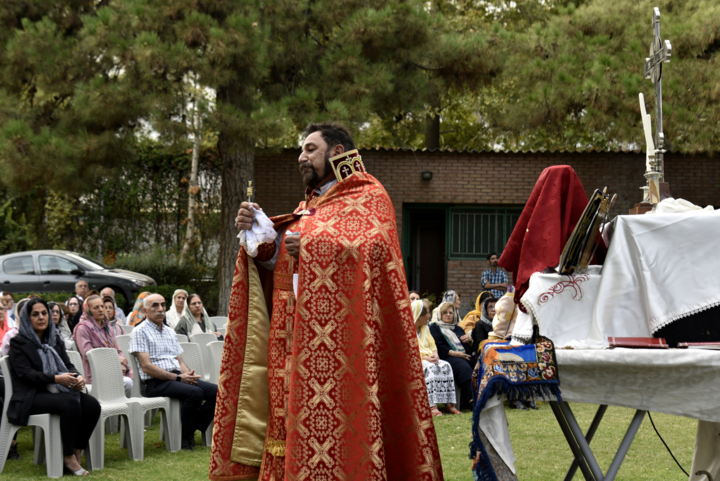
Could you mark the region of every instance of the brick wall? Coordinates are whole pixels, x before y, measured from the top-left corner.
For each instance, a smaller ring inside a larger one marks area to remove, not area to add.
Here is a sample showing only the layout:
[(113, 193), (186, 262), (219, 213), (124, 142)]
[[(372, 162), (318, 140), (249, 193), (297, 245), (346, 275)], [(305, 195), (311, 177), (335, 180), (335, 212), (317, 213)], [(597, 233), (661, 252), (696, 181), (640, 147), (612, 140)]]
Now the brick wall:
[[(641, 200), (640, 186), (644, 184), (644, 154), (624, 153), (490, 153), (407, 151), (383, 149), (371, 149), (360, 151), (368, 172), (378, 178), (388, 192), (395, 206), (398, 229), (402, 233), (402, 207), (404, 203), (444, 203), (451, 204), (524, 205), (542, 170), (548, 166), (567, 164), (575, 169), (588, 195), (596, 188), (607, 186), (609, 192), (618, 194), (618, 199), (611, 215), (626, 214), (633, 205)], [(270, 154), (259, 153), (255, 162), (255, 174), (257, 189), (257, 201), (269, 215), (292, 212), (303, 197), (304, 188), (297, 167), (299, 149)], [(666, 175), (673, 195), (703, 206), (710, 204), (720, 208), (720, 190), (715, 186), (720, 176), (720, 159), (703, 156), (687, 156), (666, 154)], [(475, 297), (480, 274), (486, 267), (485, 261), (448, 261), (448, 287), (457, 289), (465, 299)], [(434, 172), (432, 181), (423, 181), (420, 174), (424, 171)]]

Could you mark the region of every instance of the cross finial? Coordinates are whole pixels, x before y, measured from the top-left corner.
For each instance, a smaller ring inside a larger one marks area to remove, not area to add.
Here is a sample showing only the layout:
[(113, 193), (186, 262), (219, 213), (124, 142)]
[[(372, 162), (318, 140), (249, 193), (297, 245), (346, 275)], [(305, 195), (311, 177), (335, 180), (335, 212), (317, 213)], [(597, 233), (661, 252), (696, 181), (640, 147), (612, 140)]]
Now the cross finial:
[(252, 185), (252, 181), (248, 181), (247, 194), (247, 196), (248, 202), (252, 203), (253, 202), (253, 198), (254, 190)]
[(645, 59), (644, 72), (645, 78), (651, 80), (655, 85), (655, 102), (656, 106), (655, 111), (656, 116), (655, 123), (656, 127), (655, 142), (655, 151), (656, 155), (655, 160), (654, 171), (660, 174), (660, 181), (663, 182), (664, 172), (663, 155), (665, 152), (664, 148), (665, 144), (664, 138), (662, 116), (662, 63), (669, 63), (672, 53), (672, 48), (669, 40), (662, 41), (660, 34), (660, 11), (658, 7), (654, 7), (652, 16), (653, 34), (653, 39), (651, 43), (649, 57)]

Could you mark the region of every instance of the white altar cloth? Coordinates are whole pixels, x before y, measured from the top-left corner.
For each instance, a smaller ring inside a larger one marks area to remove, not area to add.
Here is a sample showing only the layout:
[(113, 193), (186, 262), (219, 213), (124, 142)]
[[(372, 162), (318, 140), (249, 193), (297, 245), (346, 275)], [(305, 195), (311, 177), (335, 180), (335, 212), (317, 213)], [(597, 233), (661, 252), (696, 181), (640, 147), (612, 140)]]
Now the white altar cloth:
[[(717, 251), (717, 241), (720, 237), (720, 210), (668, 214), (619, 216), (606, 226), (603, 235), (609, 246), (604, 266), (590, 266), (585, 273), (572, 276), (536, 273), (531, 276), (529, 288), (520, 301), (538, 325), (540, 334), (553, 340), (557, 348), (570, 346), (581, 349), (600, 348), (608, 345), (607, 337), (649, 337), (660, 328), (679, 319), (720, 304), (720, 255)], [(532, 333), (532, 319), (521, 315), (516, 323), (517, 339), (527, 341)]]
[(720, 256), (716, 250), (720, 236), (720, 212), (693, 211), (679, 214), (627, 215), (616, 217), (602, 233), (609, 246), (598, 290), (593, 321), (603, 336), (650, 336), (660, 328), (678, 319), (720, 304)]
[(618, 348), (602, 350), (566, 350), (556, 349), (561, 396), (564, 401), (611, 405), (681, 416), (712, 422), (720, 422), (720, 351), (685, 349), (631, 349)]

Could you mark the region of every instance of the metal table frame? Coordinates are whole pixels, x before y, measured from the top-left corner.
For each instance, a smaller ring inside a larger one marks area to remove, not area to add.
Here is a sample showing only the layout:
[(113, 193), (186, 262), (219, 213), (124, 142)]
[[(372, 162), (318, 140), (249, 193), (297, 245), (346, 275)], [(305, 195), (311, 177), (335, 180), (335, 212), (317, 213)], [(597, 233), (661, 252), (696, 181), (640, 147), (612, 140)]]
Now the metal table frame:
[(610, 481), (614, 480), (627, 453), (643, 421), (646, 411), (637, 410), (627, 430), (612, 462), (606, 474), (603, 474), (589, 445), (607, 409), (607, 405), (600, 405), (588, 430), (584, 436), (567, 402), (550, 401), (550, 405), (572, 451), (575, 458), (564, 480), (571, 481), (579, 467), (585, 479), (589, 481)]

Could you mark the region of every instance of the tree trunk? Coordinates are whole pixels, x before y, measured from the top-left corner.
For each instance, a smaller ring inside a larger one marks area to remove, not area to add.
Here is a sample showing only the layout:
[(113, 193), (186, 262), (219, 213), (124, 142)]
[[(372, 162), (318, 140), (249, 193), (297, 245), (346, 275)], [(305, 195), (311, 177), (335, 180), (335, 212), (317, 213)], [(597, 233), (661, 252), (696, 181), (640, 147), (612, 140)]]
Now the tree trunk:
[(192, 155), (191, 174), (188, 192), (189, 192), (187, 225), (187, 229), (185, 239), (180, 258), (180, 263), (183, 264), (187, 261), (195, 238), (195, 223), (196, 197), (199, 190), (197, 179), (199, 160), (201, 123), (200, 114), (197, 108), (197, 102), (194, 111), (193, 127), (194, 133), (193, 150)]
[(432, 150), (439, 149), (440, 145), (440, 117), (439, 112), (440, 100), (431, 102), (432, 112), (426, 115), (425, 149)]
[[(232, 126), (228, 126), (228, 131), (221, 131), (218, 140), (218, 152), (222, 161), (221, 192), (221, 210), (218, 275), (219, 291), (219, 302), (218, 315), (224, 316), (228, 314), (231, 289), (237, 256), (240, 248), (235, 221), (240, 205), (246, 198), (248, 182), (254, 180), (254, 167), (255, 145), (254, 139), (240, 135)], [(217, 90), (217, 103), (228, 103), (241, 110), (249, 112), (250, 108), (242, 86), (235, 85), (230, 87), (222, 88)]]

